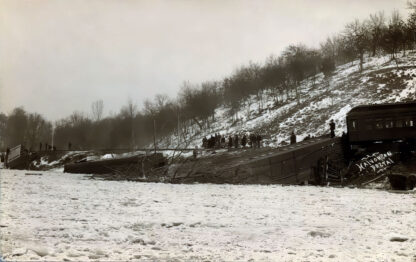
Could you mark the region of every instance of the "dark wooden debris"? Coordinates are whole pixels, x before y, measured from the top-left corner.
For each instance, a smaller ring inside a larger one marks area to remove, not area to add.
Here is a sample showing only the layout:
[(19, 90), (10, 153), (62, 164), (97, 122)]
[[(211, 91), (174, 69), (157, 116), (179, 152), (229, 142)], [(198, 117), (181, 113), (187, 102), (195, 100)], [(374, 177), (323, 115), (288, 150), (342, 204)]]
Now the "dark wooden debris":
[(166, 160), (160, 152), (156, 154), (146, 155), (144, 154), (121, 158), (99, 160), (95, 161), (89, 161), (79, 162), (67, 164), (64, 167), (64, 172), (69, 173), (96, 174), (94, 175), (111, 175), (117, 177), (123, 178), (123, 176), (127, 176), (133, 174), (134, 177), (141, 177), (145, 175), (147, 171), (153, 168), (161, 167), (166, 164)]

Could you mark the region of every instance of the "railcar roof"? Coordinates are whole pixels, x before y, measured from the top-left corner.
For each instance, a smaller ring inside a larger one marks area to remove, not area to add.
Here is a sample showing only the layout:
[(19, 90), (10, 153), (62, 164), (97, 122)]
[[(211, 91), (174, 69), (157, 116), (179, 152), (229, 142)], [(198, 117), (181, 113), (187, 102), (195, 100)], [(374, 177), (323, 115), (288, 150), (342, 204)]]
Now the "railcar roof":
[(399, 111), (405, 110), (416, 111), (416, 101), (412, 101), (412, 102), (389, 103), (379, 104), (365, 105), (361, 105), (353, 108), (349, 111), (347, 115), (355, 114), (356, 113), (361, 114), (359, 113), (373, 112), (390, 110)]

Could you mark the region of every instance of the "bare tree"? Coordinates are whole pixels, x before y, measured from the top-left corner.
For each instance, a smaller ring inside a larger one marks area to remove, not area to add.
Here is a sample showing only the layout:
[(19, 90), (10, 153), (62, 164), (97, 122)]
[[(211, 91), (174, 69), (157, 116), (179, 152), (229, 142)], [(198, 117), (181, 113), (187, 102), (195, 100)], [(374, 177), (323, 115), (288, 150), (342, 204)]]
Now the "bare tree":
[(168, 95), (164, 94), (157, 94), (154, 99), (155, 101), (156, 106), (160, 109), (161, 108), (165, 107), (168, 102), (169, 102), (169, 98)]
[(74, 111), (69, 117), (69, 122), (72, 126), (76, 126), (83, 122), (87, 118), (83, 112), (78, 111)]
[(42, 116), (36, 113), (32, 113), (34, 114), (28, 114), (27, 120), (27, 124), (25, 132), (25, 139), (27, 142), (27, 146), (30, 148), (28, 149), (32, 149), (36, 148), (38, 143), (41, 142), (41, 133), (43, 128), (46, 123)]
[(135, 143), (134, 123), (134, 119), (136, 116), (138, 112), (138, 108), (136, 103), (131, 100), (133, 99), (129, 98), (126, 105), (123, 107), (121, 111), (121, 115), (130, 120), (131, 142), (130, 140), (130, 143), (132, 148), (134, 147)]
[(396, 65), (397, 64), (396, 55), (399, 51), (404, 42), (404, 23), (398, 11), (394, 10), (396, 11), (393, 11), (390, 19), (388, 23), (388, 27), (383, 37), (383, 47), (387, 53), (388, 52), (391, 55), (392, 59), (396, 61)]
[(0, 150), (5, 151), (6, 137), (6, 133), (7, 121), (8, 117), (5, 114), (1, 113), (0, 114)]
[(378, 12), (380, 13), (372, 14), (371, 13), (370, 18), (368, 22), (369, 28), (370, 33), (371, 31), (371, 48), (372, 56), (375, 56), (376, 54), (377, 49), (381, 46), (381, 43), (383, 32), (386, 28), (386, 21), (385, 17), (384, 12)]
[(406, 28), (408, 40), (411, 48), (414, 48), (414, 46), (416, 42), (416, 0), (412, 0), (414, 1), (408, 1), (408, 9), (412, 10), (407, 20)]
[(347, 38), (350, 43), (351, 46), (355, 48), (356, 53), (358, 53), (360, 61), (360, 71), (364, 70), (363, 69), (364, 58), (364, 54), (367, 48), (368, 44), (368, 26), (366, 22), (360, 22), (359, 20), (355, 20), (354, 22), (347, 24), (345, 31), (346, 38)]
[(416, 11), (416, 0), (408, 0), (407, 3), (407, 8), (409, 9), (413, 9), (411, 10)]
[(133, 102), (131, 98), (128, 98), (127, 103), (126, 105), (122, 107), (121, 111), (121, 115), (124, 117), (132, 119), (135, 117), (138, 111), (137, 103)]
[(331, 38), (332, 37), (327, 37), (326, 41), (321, 43), (320, 45), (320, 49), (321, 53), (324, 57), (327, 57), (335, 61), (336, 56), (337, 52), (336, 39), (335, 37)]
[(96, 121), (100, 121), (101, 119), (102, 118), (104, 105), (103, 100), (100, 99), (92, 103), (91, 107), (92, 111), (93, 120)]
[(25, 110), (21, 107), (19, 107), (14, 109), (10, 115), (8, 116), (6, 128), (6, 145), (9, 146), (15, 146), (21, 144), (25, 144), (25, 133), (27, 125), (27, 114)]

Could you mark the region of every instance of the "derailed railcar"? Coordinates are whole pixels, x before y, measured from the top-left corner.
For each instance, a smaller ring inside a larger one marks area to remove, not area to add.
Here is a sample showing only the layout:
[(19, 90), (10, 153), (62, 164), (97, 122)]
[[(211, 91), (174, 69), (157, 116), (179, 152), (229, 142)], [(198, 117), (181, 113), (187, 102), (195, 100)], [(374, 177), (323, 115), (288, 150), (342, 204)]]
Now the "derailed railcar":
[(319, 184), (330, 181), (332, 177), (342, 183), (340, 171), (345, 165), (342, 147), (342, 143), (340, 138), (319, 138), (301, 142), (294, 145), (285, 147), (280, 151), (264, 157), (255, 159), (249, 162), (245, 165), (252, 177), (258, 177), (260, 182), (262, 176), (272, 183), (279, 184), (293, 184), (310, 183)]
[(410, 143), (414, 143), (416, 139), (416, 102), (405, 102), (403, 103), (367, 105), (365, 105), (354, 107), (347, 115), (347, 126), (349, 142), (352, 145), (367, 145), (371, 143), (378, 142), (410, 141)]
[(29, 167), (30, 157), (28, 150), (23, 147), (25, 146), (19, 145), (18, 146), (11, 148), (6, 156), (5, 162), (6, 166), (7, 167), (11, 169), (26, 169)]

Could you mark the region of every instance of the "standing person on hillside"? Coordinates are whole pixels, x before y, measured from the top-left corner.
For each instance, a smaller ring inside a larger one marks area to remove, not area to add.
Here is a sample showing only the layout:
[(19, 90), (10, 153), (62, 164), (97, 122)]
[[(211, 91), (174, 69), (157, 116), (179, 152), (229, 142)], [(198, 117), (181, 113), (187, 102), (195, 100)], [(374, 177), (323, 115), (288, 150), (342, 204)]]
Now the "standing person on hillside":
[(195, 146), (194, 150), (193, 151), (193, 158), (196, 159), (198, 155), (198, 146)]
[(215, 138), (212, 134), (208, 140), (208, 148), (214, 148), (215, 144)]
[(202, 147), (206, 149), (207, 147), (207, 141), (208, 141), (205, 135), (204, 138), (202, 140)]
[(251, 147), (254, 148), (256, 148), (256, 136), (253, 132), (252, 134), (250, 134)]
[(229, 150), (233, 145), (233, 140), (231, 135), (229, 135), (228, 146)]
[(256, 138), (258, 144), (258, 148), (262, 147), (261, 146), (261, 144), (262, 136), (258, 134)]
[(297, 139), (296, 138), (295, 132), (293, 130), (290, 137), (290, 144), (295, 144)]
[(39, 152), (42, 151), (42, 143), (40, 141), (39, 146)]
[(239, 146), (239, 138), (237, 134), (234, 136), (234, 142), (235, 148), (238, 148)]
[(215, 148), (219, 148), (220, 146), (221, 139), (221, 135), (218, 133), (217, 135), (216, 133), (215, 140)]
[(247, 143), (247, 138), (246, 134), (244, 134), (241, 141), (242, 146), (245, 148)]
[(330, 136), (331, 138), (335, 137), (335, 124), (332, 118), (330, 121)]

